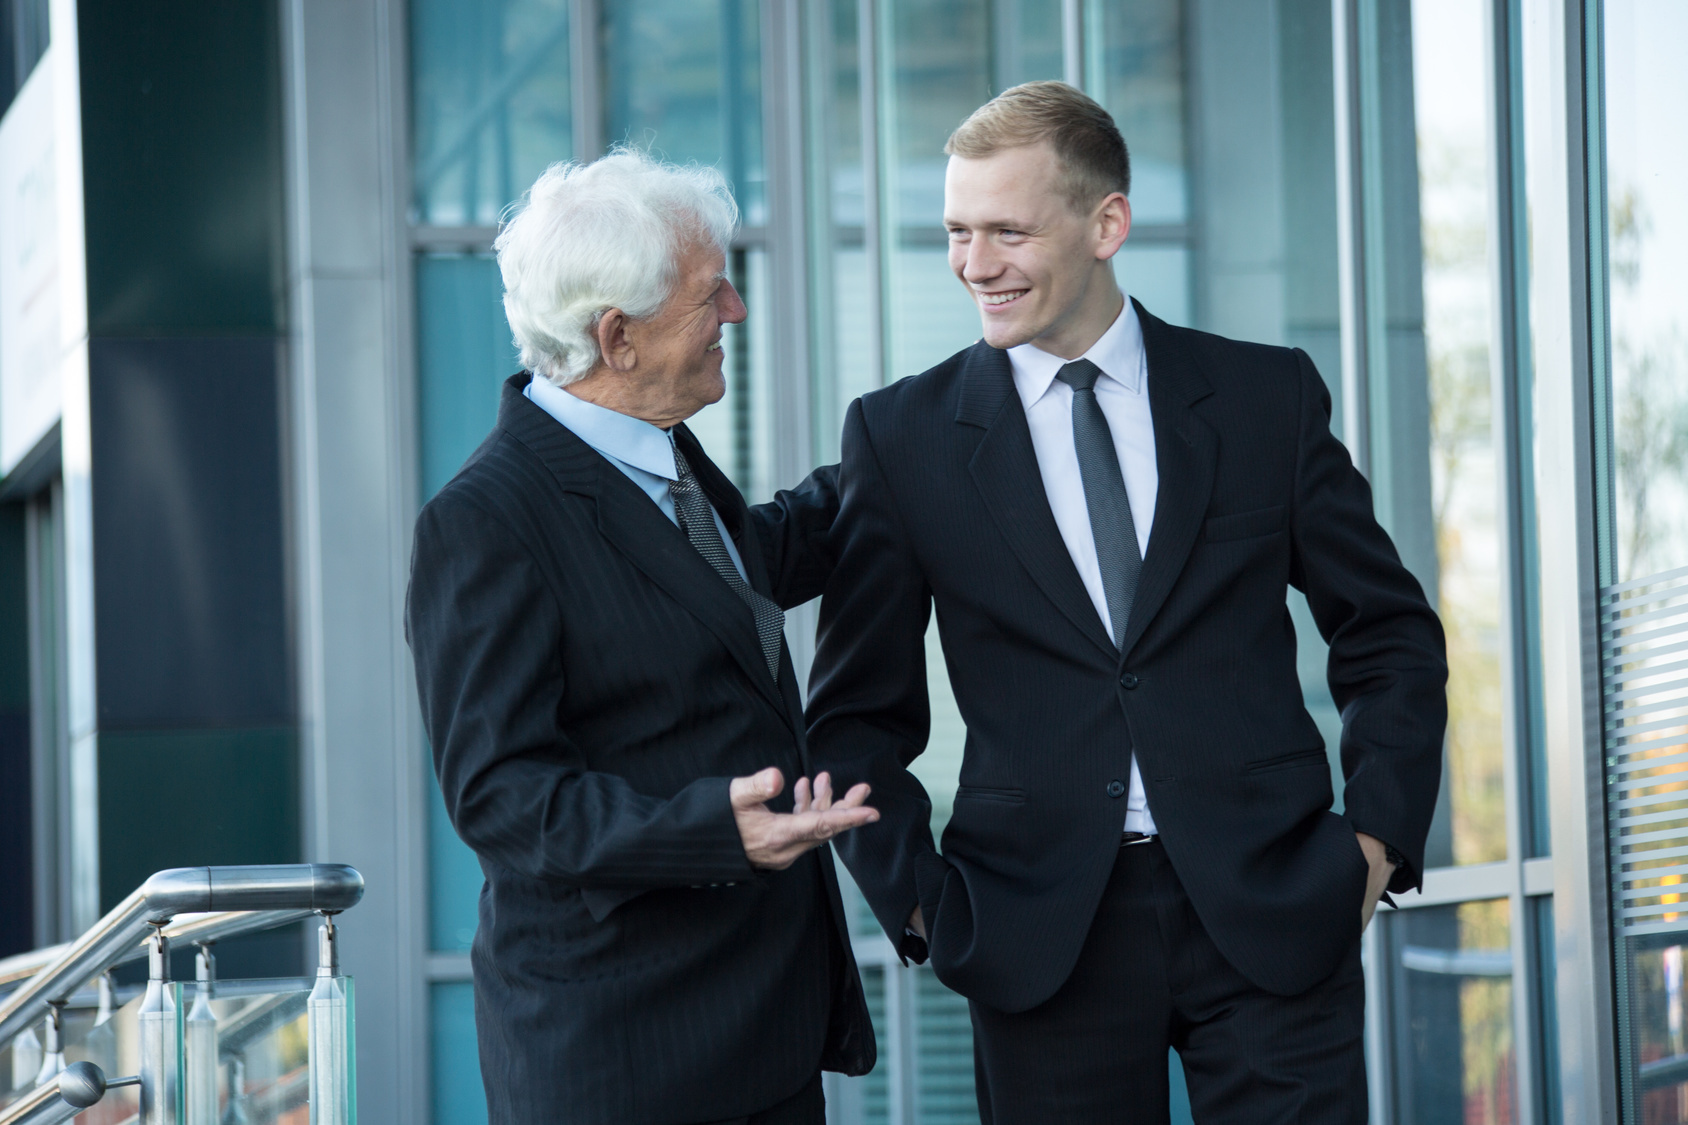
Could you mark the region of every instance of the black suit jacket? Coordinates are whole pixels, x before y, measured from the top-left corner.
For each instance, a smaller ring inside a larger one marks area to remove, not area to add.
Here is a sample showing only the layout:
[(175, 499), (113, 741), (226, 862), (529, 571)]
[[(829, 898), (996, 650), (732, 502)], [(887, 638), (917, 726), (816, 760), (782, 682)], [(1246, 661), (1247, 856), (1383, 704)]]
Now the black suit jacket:
[[(761, 1110), (796, 1092), (822, 1066), (857, 1075), (871, 1068), (876, 1052), (828, 849), (820, 848), (779, 874), (750, 868), (728, 802), (728, 780), (776, 764), (789, 780), (776, 808), (790, 809), (790, 784), (809, 771), (798, 685), (785, 655), (777, 685), (769, 675), (750, 611), (649, 498), (614, 466), (522, 395), (526, 372), (507, 381), (495, 430), (418, 518), (406, 621), (425, 719), (447, 812), (485, 872), (473, 961), (481, 1063), (493, 1122), (677, 1123), (728, 1118)], [(751, 510), (683, 426), (676, 438), (738, 545), (753, 587), (787, 607), (816, 596), (832, 563), (827, 533), (837, 506), (831, 469)]]
[[(1353, 831), (1368, 831), (1407, 855), (1393, 887), (1415, 885), (1439, 780), (1445, 716), (1445, 650), (1439, 622), (1373, 516), (1369, 489), (1328, 427), (1329, 395), (1304, 352), (1235, 342), (1165, 324), (1140, 308), (1160, 484), (1154, 522), (1121, 652), (1112, 644), (1056, 528), (1006, 353), (982, 344), (851, 405), (843, 439), (838, 565), (825, 594), (809, 712), (813, 755), (844, 784), (869, 780), (883, 819), (840, 840), (838, 849), (894, 942), (918, 901), (929, 929), (931, 962), (941, 981), (970, 998), (1007, 1012), (1029, 1009), (1051, 996), (1071, 972), (1118, 851), (1133, 750), (1162, 842), (1204, 924), (1227, 959), (1262, 989), (1296, 994), (1328, 975), (1357, 937), (1367, 866)], [(930, 836), (928, 796), (904, 766), (923, 750), (929, 729), (922, 636), (934, 605), (951, 684), (968, 732), (961, 777), (940, 857)], [(1322, 737), (1302, 704), (1287, 586), (1303, 590), (1329, 647), (1329, 685), (1344, 718), (1345, 817), (1337, 817)]]

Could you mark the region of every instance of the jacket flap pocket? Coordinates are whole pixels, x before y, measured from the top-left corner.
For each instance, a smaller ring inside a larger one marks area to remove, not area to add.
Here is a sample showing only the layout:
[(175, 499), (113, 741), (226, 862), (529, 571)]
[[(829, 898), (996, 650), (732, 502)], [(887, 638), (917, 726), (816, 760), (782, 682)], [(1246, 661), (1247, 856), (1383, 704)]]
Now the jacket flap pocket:
[(968, 799), (994, 801), (1009, 803), (1023, 803), (1025, 799), (1024, 791), (1016, 788), (1003, 788), (981, 787), (962, 785), (957, 788), (956, 799)]
[(1327, 761), (1326, 750), (1322, 747), (1299, 750), (1246, 763), (1247, 772), (1258, 772), (1299, 767), (1311, 764), (1315, 762), (1323, 763)]
[(621, 888), (583, 888), (581, 892), (582, 898), (594, 921), (601, 922), (614, 910), (628, 901), (645, 893), (646, 888), (619, 887)]
[(1207, 541), (1234, 540), (1273, 533), (1283, 528), (1285, 508), (1281, 505), (1209, 518), (1205, 523), (1205, 537)]

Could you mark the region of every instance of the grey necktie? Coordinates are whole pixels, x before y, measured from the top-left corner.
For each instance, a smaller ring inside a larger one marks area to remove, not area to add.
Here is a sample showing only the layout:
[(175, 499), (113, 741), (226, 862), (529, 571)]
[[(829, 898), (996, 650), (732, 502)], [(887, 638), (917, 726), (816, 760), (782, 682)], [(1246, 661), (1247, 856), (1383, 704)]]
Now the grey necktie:
[(1116, 646), (1123, 639), (1142, 566), (1142, 558), (1124, 480), (1109, 426), (1095, 395), (1093, 386), (1102, 372), (1091, 361), (1080, 359), (1064, 365), (1055, 377), (1073, 389), (1072, 429), (1104, 591)]
[(749, 586), (728, 553), (715, 521), (713, 509), (677, 444), (674, 453), (677, 479), (669, 485), (681, 527), (694, 547), (727, 584), (751, 609), (762, 651), (770, 673), (777, 682), (783, 632), (784, 614), (778, 605)]

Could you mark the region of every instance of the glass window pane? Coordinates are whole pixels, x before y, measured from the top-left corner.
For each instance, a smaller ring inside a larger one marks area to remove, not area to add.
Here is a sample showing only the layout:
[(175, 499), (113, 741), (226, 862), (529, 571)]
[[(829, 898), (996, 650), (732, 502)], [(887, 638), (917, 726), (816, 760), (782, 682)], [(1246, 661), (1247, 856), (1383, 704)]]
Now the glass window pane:
[(766, 223), (760, 92), (759, 9), (754, 0), (620, 0), (604, 6), (603, 45), (606, 77), (606, 135), (610, 141), (641, 145), (669, 162), (717, 165), (731, 184), (749, 226)]
[(1608, 798), (1613, 834), (1612, 865), (1622, 1106), (1625, 1122), (1688, 1122), (1688, 1047), (1683, 1033), (1683, 947), (1688, 944), (1684, 851), (1688, 849), (1688, 697), (1684, 697), (1680, 653), (1688, 634), (1688, 476), (1688, 208), (1683, 207), (1688, 160), (1679, 139), (1688, 103), (1688, 77), (1680, 63), (1681, 45), (1688, 40), (1688, 6), (1657, 0), (1606, 0), (1600, 44), (1604, 110), (1604, 216), (1607, 273), (1610, 463), (1598, 467), (1605, 476), (1601, 600)]
[[(501, 303), (502, 287), (495, 260), (490, 255), (430, 254), (416, 258), (419, 446), (421, 496), (426, 500), (446, 484), (494, 425), (503, 380), (520, 368)], [(477, 860), (449, 823), (431, 766), (428, 772), (429, 948), (444, 952), (468, 951), (474, 935), (482, 876)]]
[(1180, 0), (1143, 0), (1125, 5), (1086, 0), (1087, 78), (1090, 93), (1110, 111), (1125, 138), (1131, 155), (1133, 221), (1142, 224), (1183, 223), (1187, 217), (1183, 6)]
[(1440, 614), (1447, 637), (1449, 720), (1443, 782), (1426, 849), (1428, 867), (1498, 861), (1507, 855), (1503, 765), (1500, 602), (1504, 553), (1498, 508), (1501, 485), (1496, 428), (1492, 407), (1489, 190), (1494, 170), (1485, 123), (1487, 67), (1483, 6), (1466, 0), (1414, 0), (1377, 6), (1370, 83), (1376, 88), (1377, 134), (1367, 153), (1383, 188), (1368, 236), (1373, 307), (1368, 314), (1377, 346), (1369, 347), (1370, 473), (1378, 515)]
[(478, 1125), (487, 1121), (487, 1107), (478, 1059), (478, 1049), (474, 1020), (473, 984), (466, 981), (430, 985), (431, 1015), (431, 1064), (433, 1121), (455, 1125)]
[(1681, 143), (1683, 119), (1688, 113), (1688, 70), (1681, 65), (1681, 51), (1688, 38), (1688, 6), (1668, 0), (1610, 0), (1605, 5), (1604, 52), (1607, 225), (1612, 403), (1616, 480), (1616, 580), (1620, 582), (1688, 565), (1688, 206), (1688, 147)]
[(1396, 1064), (1396, 1120), (1421, 1125), (1509, 1125), (1516, 1121), (1509, 904), (1503, 899), (1437, 907), (1415, 908), (1379, 918), (1387, 924), (1395, 1026), (1393, 1046)]
[(568, 0), (413, 0), (410, 15), (415, 208), (418, 221), (437, 225), (493, 225), (506, 205), (522, 194), (548, 163), (572, 158)]
[(1501, 541), (1496, 512), (1500, 485), (1492, 408), (1489, 345), (1491, 327), (1488, 195), (1493, 166), (1482, 115), (1472, 109), (1485, 103), (1482, 6), (1463, 0), (1415, 0), (1413, 7), (1413, 64), (1423, 288), (1423, 320), (1430, 406), (1430, 481), (1438, 563), (1436, 597), (1447, 637), (1449, 664), (1449, 721), (1444, 785), (1449, 793), (1453, 862), (1477, 864), (1506, 857), (1500, 665)]
[(966, 0), (888, 0), (880, 17), (880, 64), (884, 71), (879, 108), (881, 140), (881, 195), (888, 275), (883, 316), (888, 335), (886, 382), (921, 372), (976, 341), (980, 332), (978, 313), (965, 289), (948, 268), (946, 237), (942, 227), (946, 140), (959, 124), (992, 95), (991, 27), (988, 6)]

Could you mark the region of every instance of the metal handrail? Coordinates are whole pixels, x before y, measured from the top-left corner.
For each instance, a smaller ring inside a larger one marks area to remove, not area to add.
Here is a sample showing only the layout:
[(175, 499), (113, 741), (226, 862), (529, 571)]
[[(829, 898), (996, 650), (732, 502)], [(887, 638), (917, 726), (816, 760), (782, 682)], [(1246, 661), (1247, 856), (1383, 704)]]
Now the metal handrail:
[(0, 1111), (0, 1125), (59, 1125), (70, 1121), (82, 1111), (98, 1103), (109, 1088), (139, 1084), (139, 1076), (108, 1080), (98, 1066), (89, 1062), (76, 1062), (68, 1065), (53, 1081), (45, 1082), (18, 1101)]
[[(0, 1003), (0, 1043), (4, 1043), (43, 1016), (53, 1003), (62, 1003), (83, 984), (130, 957), (149, 927), (165, 925), (181, 914), (219, 912), (338, 912), (352, 907), (361, 899), (365, 885), (361, 875), (351, 866), (335, 864), (298, 864), (179, 868), (157, 872), (81, 936), (73, 941)], [(196, 940), (209, 940), (202, 928)]]
[[(258, 932), (282, 926), (310, 917), (314, 911), (303, 909), (270, 911), (229, 911), (183, 914), (162, 930), (173, 943), (212, 942), (251, 932)], [(0, 959), (0, 993), (4, 993), (17, 984), (32, 977), (72, 947), (68, 942), (37, 949)], [(113, 963), (113, 967), (144, 959), (146, 955), (145, 943), (138, 943)]]

